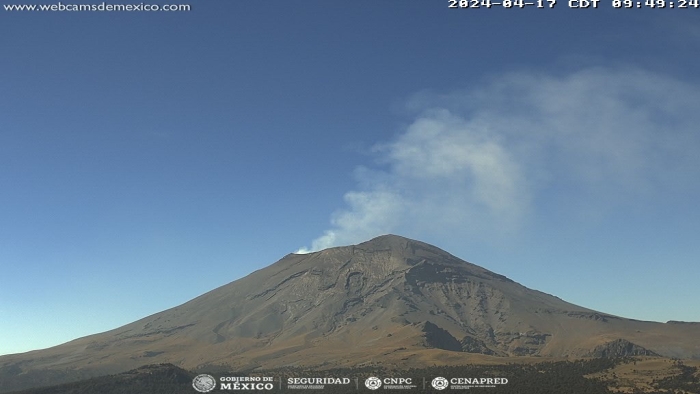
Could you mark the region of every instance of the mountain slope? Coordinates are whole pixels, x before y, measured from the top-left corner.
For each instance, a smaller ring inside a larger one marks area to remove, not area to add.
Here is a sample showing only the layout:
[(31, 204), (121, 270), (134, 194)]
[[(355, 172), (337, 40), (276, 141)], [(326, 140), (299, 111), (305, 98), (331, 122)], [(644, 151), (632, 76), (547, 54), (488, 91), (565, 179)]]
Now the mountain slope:
[(170, 363), (189, 369), (205, 365), (220, 364), (238, 368), (276, 367), (293, 365), (322, 366), (391, 362), (407, 365), (421, 363), (425, 354), (448, 351), (463, 363), (472, 353), (499, 356), (581, 357), (632, 352), (682, 358), (700, 358), (700, 324), (641, 322), (605, 314), (571, 304), (553, 296), (527, 288), (505, 277), (464, 261), (428, 244), (388, 234), (355, 246), (333, 248), (305, 255), (290, 254), (274, 264), (176, 307), (113, 330), (79, 339), (50, 349), (0, 357), (0, 391), (25, 387), (38, 370), (62, 371), (65, 380), (71, 380), (74, 374), (91, 375), (120, 372), (145, 364)]

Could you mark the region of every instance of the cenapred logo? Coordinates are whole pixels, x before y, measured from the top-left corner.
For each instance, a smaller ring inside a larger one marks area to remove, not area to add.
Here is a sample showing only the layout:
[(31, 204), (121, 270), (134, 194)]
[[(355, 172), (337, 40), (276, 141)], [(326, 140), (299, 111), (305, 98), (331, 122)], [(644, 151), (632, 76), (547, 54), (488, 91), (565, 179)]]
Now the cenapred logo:
[(447, 379), (443, 377), (435, 377), (430, 384), (437, 390), (443, 390), (449, 387), (451, 390), (465, 390), (473, 388), (494, 388), (500, 385), (504, 385), (508, 384), (508, 378), (478, 377), (463, 378), (461, 377)]
[(437, 390), (442, 390), (448, 387), (449, 383), (447, 379), (443, 377), (437, 377), (433, 379), (431, 383), (432, 387), (436, 389)]
[(379, 389), (380, 388), (382, 384), (381, 379), (380, 379), (376, 377), (370, 377), (365, 380), (365, 385), (368, 389), (373, 390)]
[(192, 384), (193, 388), (197, 391), (202, 393), (206, 393), (212, 391), (216, 386), (216, 380), (213, 376), (206, 374), (200, 374), (195, 377)]

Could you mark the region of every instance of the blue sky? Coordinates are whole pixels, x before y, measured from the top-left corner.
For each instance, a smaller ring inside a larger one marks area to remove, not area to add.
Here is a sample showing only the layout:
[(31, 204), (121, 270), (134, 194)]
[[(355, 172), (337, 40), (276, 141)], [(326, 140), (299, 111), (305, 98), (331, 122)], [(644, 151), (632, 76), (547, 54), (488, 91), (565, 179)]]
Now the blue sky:
[(395, 233), (433, 243), (466, 260), (582, 306), (636, 319), (700, 321), (699, 267), (700, 121), (700, 32), (692, 9), (616, 10), (602, 2), (599, 9), (571, 10), (562, 1), (553, 9), (447, 9), (448, 1), (245, 1), (192, 0), (192, 12), (170, 13), (0, 12), (0, 354), (43, 348), (86, 335), (111, 329), (181, 303), (270, 264), (292, 252), (360, 242), (382, 233)]

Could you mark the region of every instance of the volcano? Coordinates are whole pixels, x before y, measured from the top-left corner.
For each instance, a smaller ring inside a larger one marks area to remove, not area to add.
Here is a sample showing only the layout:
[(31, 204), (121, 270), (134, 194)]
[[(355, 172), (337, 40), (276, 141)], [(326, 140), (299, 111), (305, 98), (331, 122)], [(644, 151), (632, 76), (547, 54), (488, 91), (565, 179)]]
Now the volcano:
[(492, 358), (533, 357), (562, 358), (631, 356), (641, 355), (700, 359), (700, 323), (669, 322), (665, 323), (632, 320), (577, 306), (545, 293), (527, 288), (506, 277), (460, 259), (432, 245), (394, 235), (385, 235), (357, 245), (332, 248), (309, 254), (290, 254), (273, 264), (185, 303), (113, 330), (78, 339), (52, 348), (0, 357), (0, 392), (127, 371), (147, 364), (168, 363), (189, 369), (218, 366), (232, 370), (248, 370), (287, 367), (327, 368), (379, 364), (400, 367), (432, 365), (436, 362), (462, 364)]

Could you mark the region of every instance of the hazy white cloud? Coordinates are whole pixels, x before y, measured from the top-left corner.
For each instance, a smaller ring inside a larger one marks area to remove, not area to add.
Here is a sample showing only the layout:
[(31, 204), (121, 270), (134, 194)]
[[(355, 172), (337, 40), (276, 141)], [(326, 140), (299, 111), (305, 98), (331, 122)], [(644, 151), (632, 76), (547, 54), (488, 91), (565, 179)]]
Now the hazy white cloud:
[(355, 172), (359, 188), (344, 195), (347, 207), (333, 214), (330, 229), (313, 241), (309, 251), (363, 241), (377, 235), (393, 232), (409, 235), (451, 233), (491, 235), (519, 231), (531, 214), (540, 214), (548, 202), (569, 202), (579, 210), (584, 205), (596, 210), (608, 208), (625, 199), (646, 194), (672, 183), (696, 182), (698, 162), (694, 150), (699, 146), (697, 128), (700, 123), (700, 90), (668, 77), (639, 70), (588, 69), (564, 76), (539, 75), (530, 73), (507, 74), (475, 90), (442, 95), (418, 94), (408, 105), (419, 113), (410, 126), (392, 141), (377, 144), (372, 151), (378, 156), (374, 170), (362, 167)]
[(377, 235), (390, 232), (400, 224), (401, 217), (407, 210), (401, 194), (395, 191), (383, 190), (371, 190), (369, 191), (354, 191), (346, 193), (344, 198), (350, 209), (337, 212), (333, 215), (331, 222), (335, 229), (328, 230), (320, 237), (314, 240), (311, 247), (312, 251), (319, 250), (338, 245), (354, 243), (359, 239), (367, 239)]
[(500, 138), (479, 125), (471, 124), (445, 110), (440, 110), (424, 115), (408, 128), (407, 132), (390, 145), (378, 146), (376, 150), (384, 154), (391, 165), (391, 173), (395, 176), (394, 187), (399, 185), (407, 189), (419, 185), (432, 186), (434, 190), (429, 194), (440, 193), (440, 189), (451, 189), (456, 186), (461, 198), (465, 197), (473, 203), (480, 205), (496, 214), (504, 213), (515, 214), (522, 208), (522, 197), (518, 193), (525, 185), (522, 178), (521, 170), (505, 147), (499, 142)]

